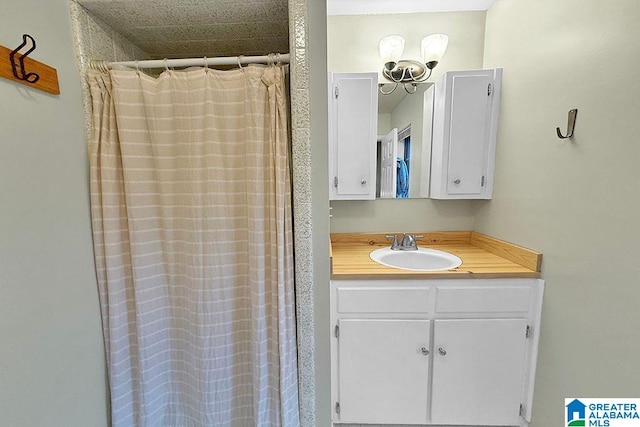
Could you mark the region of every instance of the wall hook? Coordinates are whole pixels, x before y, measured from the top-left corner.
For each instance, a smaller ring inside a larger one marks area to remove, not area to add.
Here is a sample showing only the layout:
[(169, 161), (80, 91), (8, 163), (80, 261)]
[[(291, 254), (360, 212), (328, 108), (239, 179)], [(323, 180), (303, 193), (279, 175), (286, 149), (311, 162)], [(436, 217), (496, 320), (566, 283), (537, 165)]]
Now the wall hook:
[(559, 127), (556, 128), (558, 138), (564, 139), (572, 137), (574, 130), (576, 117), (578, 109), (573, 109), (568, 112), (568, 119), (567, 132), (566, 136), (563, 136)]
[[(23, 34), (23, 43), (10, 53), (10, 60), (12, 67), (13, 74), (17, 79), (26, 81), (32, 84), (36, 83), (40, 77), (37, 73), (34, 72), (26, 73), (24, 61), (27, 56), (36, 49), (36, 44), (35, 39), (28, 34)], [(32, 47), (19, 57), (18, 62), (16, 64), (15, 55), (28, 44), (28, 40), (32, 43)]]

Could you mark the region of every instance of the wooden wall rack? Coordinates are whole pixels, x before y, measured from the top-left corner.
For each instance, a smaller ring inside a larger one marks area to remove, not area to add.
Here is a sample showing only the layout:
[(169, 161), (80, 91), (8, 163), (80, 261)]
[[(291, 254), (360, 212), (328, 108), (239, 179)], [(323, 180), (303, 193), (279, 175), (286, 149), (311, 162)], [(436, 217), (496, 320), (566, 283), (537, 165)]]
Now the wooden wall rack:
[[(0, 45), (0, 77), (56, 95), (60, 94), (57, 72), (56, 69), (33, 59), (27, 56), (36, 48), (35, 40), (29, 34), (23, 34), (23, 44), (12, 50)], [(19, 52), (29, 45), (33, 46), (23, 53)]]

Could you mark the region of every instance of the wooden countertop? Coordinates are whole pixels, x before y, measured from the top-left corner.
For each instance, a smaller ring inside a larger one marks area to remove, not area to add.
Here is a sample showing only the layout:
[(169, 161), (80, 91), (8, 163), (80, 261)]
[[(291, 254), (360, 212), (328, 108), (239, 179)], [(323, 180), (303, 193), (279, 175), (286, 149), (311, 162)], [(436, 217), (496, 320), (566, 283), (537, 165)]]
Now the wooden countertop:
[(461, 232), (448, 232), (414, 233), (425, 237), (417, 239), (418, 247), (442, 250), (458, 256), (464, 262), (456, 269), (444, 271), (422, 272), (404, 270), (383, 266), (369, 259), (370, 252), (376, 249), (391, 246), (383, 235), (391, 233), (351, 233), (331, 234), (331, 279), (380, 279), (489, 278), (540, 278), (542, 254), (495, 238), (471, 231)]

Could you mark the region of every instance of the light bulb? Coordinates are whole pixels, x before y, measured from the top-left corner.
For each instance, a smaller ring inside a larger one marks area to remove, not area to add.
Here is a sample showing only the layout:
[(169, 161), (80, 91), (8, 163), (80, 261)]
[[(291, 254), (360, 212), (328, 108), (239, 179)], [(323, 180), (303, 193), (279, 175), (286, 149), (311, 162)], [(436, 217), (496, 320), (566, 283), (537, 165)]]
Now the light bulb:
[(448, 42), (448, 35), (444, 34), (433, 34), (425, 37), (421, 43), (421, 52), (423, 59), (423, 61), (430, 69), (434, 68), (443, 56), (446, 50)]
[(380, 57), (388, 70), (392, 70), (400, 59), (404, 49), (405, 41), (404, 37), (397, 35), (390, 35), (379, 41), (379, 49)]

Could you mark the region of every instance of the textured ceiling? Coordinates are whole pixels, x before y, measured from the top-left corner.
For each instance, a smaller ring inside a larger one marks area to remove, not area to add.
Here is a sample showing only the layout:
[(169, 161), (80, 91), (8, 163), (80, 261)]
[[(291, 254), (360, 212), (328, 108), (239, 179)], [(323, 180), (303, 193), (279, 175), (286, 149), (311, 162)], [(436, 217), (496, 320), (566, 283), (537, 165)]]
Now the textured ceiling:
[(263, 55), (270, 53), (289, 53), (288, 40), (288, 17), (287, 0), (78, 0), (93, 15), (103, 21), (147, 53), (153, 58), (216, 57), (220, 56)]

